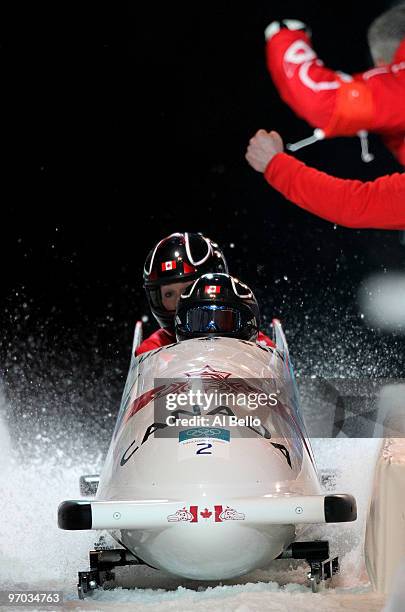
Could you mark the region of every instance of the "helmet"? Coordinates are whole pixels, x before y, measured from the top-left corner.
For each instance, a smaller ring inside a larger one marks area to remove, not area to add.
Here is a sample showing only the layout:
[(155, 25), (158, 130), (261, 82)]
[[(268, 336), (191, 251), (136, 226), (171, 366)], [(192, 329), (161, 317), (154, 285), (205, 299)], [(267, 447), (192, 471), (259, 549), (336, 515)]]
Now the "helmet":
[(173, 328), (175, 311), (169, 311), (164, 307), (161, 292), (161, 286), (173, 283), (185, 282), (194, 280), (202, 274), (209, 272), (227, 272), (228, 268), (223, 254), (216, 243), (199, 233), (186, 233), (174, 233), (160, 241), (149, 254), (145, 263), (143, 276), (145, 289), (151, 310), (160, 325), (165, 328)]
[(184, 291), (178, 303), (175, 321), (175, 327), (177, 340), (184, 340), (198, 337), (211, 336), (224, 336), (252, 341), (256, 341), (258, 334), (260, 322), (259, 308), (255, 296), (248, 286), (228, 274), (222, 273), (215, 273), (202, 275), (195, 283)]

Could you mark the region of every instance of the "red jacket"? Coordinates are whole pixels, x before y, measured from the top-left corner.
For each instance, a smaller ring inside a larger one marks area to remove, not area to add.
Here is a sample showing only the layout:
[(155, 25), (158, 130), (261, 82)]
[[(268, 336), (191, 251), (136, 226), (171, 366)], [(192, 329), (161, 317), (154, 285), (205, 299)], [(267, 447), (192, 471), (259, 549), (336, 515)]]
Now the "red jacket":
[[(155, 332), (141, 343), (139, 347), (135, 350), (135, 355), (138, 356), (141, 354), (176, 342), (176, 336), (168, 330), (163, 328), (161, 328)], [(257, 341), (264, 344), (268, 346), (275, 347), (275, 345), (270, 338), (261, 332), (259, 333)]]
[(266, 58), (269, 71), (282, 99), (293, 109), (295, 113), (316, 128), (321, 128), (327, 137), (355, 135), (360, 130), (373, 131), (382, 135), (385, 143), (404, 166), (405, 163), (405, 38), (396, 52), (393, 64), (350, 76), (326, 68), (313, 50), (310, 39), (305, 32), (282, 29), (266, 42)]
[(337, 224), (349, 227), (358, 228), (391, 229), (405, 229), (405, 174), (396, 173), (368, 182), (335, 178), (307, 166), (303, 163), (290, 155), (283, 153), (277, 153), (267, 167), (265, 173), (266, 180), (287, 198), (302, 208), (325, 219)]

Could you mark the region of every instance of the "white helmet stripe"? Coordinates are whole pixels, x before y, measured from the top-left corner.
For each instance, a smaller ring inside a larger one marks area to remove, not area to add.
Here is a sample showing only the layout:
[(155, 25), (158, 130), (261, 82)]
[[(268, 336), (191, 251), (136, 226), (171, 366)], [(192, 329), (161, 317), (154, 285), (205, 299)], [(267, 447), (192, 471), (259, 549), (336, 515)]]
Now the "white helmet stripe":
[[(253, 294), (247, 285), (236, 279), (232, 276), (226, 273), (215, 273), (215, 276), (224, 276), (230, 278), (233, 290), (236, 296), (242, 298), (252, 298)], [(207, 281), (212, 279), (212, 274), (208, 273), (203, 275), (195, 280), (193, 284), (186, 288), (186, 292), (181, 295), (181, 298), (185, 298), (190, 297), (196, 285), (202, 278), (207, 277)], [(248, 293), (242, 294), (237, 292), (237, 287), (235, 281), (242, 287), (248, 290)]]
[(235, 282), (236, 278), (235, 280), (233, 276), (230, 276), (231, 281), (234, 293), (239, 297), (242, 298), (252, 298), (253, 296), (252, 292), (249, 290), (248, 286), (243, 283), (239, 281), (237, 281), (239, 285), (240, 285), (248, 290), (248, 294), (242, 294), (238, 293)]
[(196, 266), (200, 265), (206, 261), (212, 253), (212, 248), (210, 240), (209, 240), (203, 236), (201, 236), (206, 243), (207, 245), (207, 253), (202, 259), (198, 261), (194, 261), (190, 249), (188, 233), (186, 231), (185, 236), (185, 240), (186, 252), (190, 262), (192, 265)]
[[(180, 299), (190, 297), (197, 283), (200, 279), (202, 277), (198, 277), (193, 283), (193, 284), (188, 287), (186, 287), (185, 292), (182, 293), (180, 297)], [(186, 292), (187, 290), (187, 294)]]

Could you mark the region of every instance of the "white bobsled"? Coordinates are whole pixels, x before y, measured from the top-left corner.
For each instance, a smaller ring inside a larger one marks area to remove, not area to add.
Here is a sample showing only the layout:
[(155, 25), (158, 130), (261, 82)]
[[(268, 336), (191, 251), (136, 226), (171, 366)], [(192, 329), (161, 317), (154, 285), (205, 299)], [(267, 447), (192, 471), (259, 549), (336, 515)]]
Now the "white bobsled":
[(90, 571), (79, 573), (79, 596), (103, 583), (102, 572), (119, 565), (143, 563), (181, 577), (202, 580), (220, 580), (236, 577), (265, 566), (280, 555), (307, 559), (311, 566), (311, 579), (314, 585), (337, 570), (337, 559), (329, 559), (328, 542), (294, 542), (299, 524), (352, 521), (356, 519), (356, 503), (351, 495), (322, 494), (312, 451), (299, 411), (298, 398), (286, 343), (280, 322), (273, 321), (277, 348), (261, 346), (250, 342), (220, 337), (192, 339), (155, 350), (132, 359), (115, 430), (98, 484), (95, 500), (67, 500), (59, 506), (58, 521), (62, 529), (108, 530), (123, 548), (115, 551), (93, 551), (90, 555)]

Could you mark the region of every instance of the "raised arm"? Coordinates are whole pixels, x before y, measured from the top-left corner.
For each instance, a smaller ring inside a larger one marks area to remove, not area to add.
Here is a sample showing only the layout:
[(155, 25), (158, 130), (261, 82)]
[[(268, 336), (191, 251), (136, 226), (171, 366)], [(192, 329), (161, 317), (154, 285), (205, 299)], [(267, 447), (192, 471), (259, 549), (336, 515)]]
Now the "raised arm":
[[(375, 107), (373, 91), (368, 82), (363, 79), (363, 75), (352, 76), (334, 71), (326, 67), (316, 54), (304, 25), (292, 20), (286, 20), (280, 24), (274, 21), (266, 30), (266, 59), (268, 70), (281, 97), (299, 117), (304, 119), (315, 128), (321, 128), (326, 136), (353, 135), (360, 130), (373, 130), (375, 115)], [(280, 27), (286, 23), (288, 27)]]
[(337, 178), (307, 166), (291, 156), (284, 153), (278, 153), (267, 167), (264, 175), (268, 183), (280, 192), (289, 200), (306, 210), (322, 218), (342, 226), (354, 228), (394, 229), (405, 229), (405, 175), (398, 173), (367, 182)]
[(336, 178), (309, 167), (293, 157), (284, 153), (282, 138), (275, 132), (268, 133), (260, 130), (250, 141), (246, 157), (251, 166), (258, 171), (263, 173), (269, 184), (281, 193), (289, 200), (304, 209), (324, 219), (343, 226), (355, 228), (398, 229), (405, 229), (405, 174), (396, 174), (385, 176), (369, 182)]

